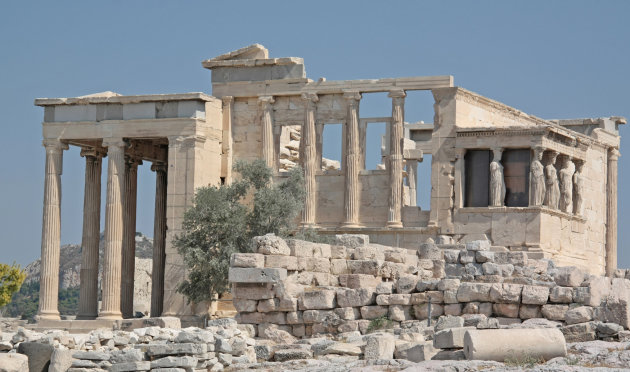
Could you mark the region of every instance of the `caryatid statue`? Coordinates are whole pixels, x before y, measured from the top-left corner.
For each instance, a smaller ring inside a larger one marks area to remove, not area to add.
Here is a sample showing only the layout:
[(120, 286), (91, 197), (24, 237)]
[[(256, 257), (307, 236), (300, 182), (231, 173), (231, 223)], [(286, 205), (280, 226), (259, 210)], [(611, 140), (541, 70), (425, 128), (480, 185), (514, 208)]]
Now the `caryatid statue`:
[(560, 197), (560, 190), (558, 182), (558, 177), (555, 165), (558, 153), (554, 151), (551, 151), (549, 157), (549, 162), (545, 169), (546, 189), (544, 205), (554, 209), (558, 209), (558, 205)]
[(530, 191), (531, 195), (530, 204), (532, 206), (539, 206), (543, 205), (545, 197), (546, 190), (545, 179), (545, 171), (542, 161), (544, 150), (538, 147), (534, 149), (534, 156), (531, 164), (530, 173)]
[(574, 206), (574, 213), (577, 215), (583, 215), (583, 197), (585, 190), (585, 180), (583, 172), (584, 161), (576, 161), (576, 171), (573, 176), (573, 180)]
[(503, 168), (502, 164), (500, 163), (503, 149), (493, 149), (493, 159), (490, 165), (490, 206), (497, 207), (503, 206), (505, 198), (506, 192), (506, 188), (504, 179)]
[(573, 214), (573, 176), (575, 172), (575, 166), (571, 159), (567, 158), (562, 168), (558, 173), (559, 173), (560, 192), (561, 196), (560, 201), (560, 210), (566, 213)]

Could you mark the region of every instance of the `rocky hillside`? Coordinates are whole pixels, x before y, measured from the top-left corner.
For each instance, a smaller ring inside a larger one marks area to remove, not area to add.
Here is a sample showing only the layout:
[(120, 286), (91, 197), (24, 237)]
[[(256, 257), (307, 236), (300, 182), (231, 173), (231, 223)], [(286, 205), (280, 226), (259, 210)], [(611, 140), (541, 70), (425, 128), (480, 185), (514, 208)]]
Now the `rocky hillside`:
[[(80, 280), (81, 252), (81, 244), (68, 244), (62, 246), (60, 252), (60, 288), (65, 289), (79, 286)], [(153, 240), (147, 237), (138, 231), (136, 234), (136, 258), (152, 258)], [(39, 281), (40, 267), (41, 260), (39, 259), (29, 264), (25, 269), (27, 274), (26, 282)], [(104, 234), (101, 234), (99, 248), (99, 278), (102, 271), (103, 258), (105, 241)]]

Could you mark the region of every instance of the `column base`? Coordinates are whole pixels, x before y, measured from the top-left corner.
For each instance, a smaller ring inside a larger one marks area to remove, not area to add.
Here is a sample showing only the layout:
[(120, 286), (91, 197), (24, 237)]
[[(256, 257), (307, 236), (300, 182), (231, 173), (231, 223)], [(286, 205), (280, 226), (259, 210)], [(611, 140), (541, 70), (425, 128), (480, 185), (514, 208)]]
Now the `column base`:
[(123, 319), (122, 314), (121, 312), (101, 312), (97, 318), (97, 319), (110, 320), (121, 320)]
[(386, 227), (391, 228), (403, 228), (403, 226), (402, 222), (394, 221), (389, 221), (388, 223), (387, 221)]
[(60, 315), (58, 311), (49, 311), (47, 312), (41, 312), (37, 314), (34, 318), (36, 321), (43, 320), (60, 320)]
[(346, 222), (341, 224), (341, 228), (361, 228), (362, 226), (356, 223), (350, 222)]
[(98, 315), (99, 314), (78, 314), (75, 319), (78, 320), (93, 320), (97, 319)]

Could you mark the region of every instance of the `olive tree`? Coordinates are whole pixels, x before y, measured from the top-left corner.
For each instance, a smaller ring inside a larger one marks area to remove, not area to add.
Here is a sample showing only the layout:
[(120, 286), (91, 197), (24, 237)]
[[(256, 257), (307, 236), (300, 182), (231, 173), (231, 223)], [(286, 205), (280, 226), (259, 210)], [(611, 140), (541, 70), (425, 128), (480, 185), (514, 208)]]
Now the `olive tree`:
[(281, 236), (287, 236), (297, 231), (296, 218), (303, 208), (305, 192), (302, 168), (296, 167), (288, 171), (287, 177), (281, 182), (272, 183), (272, 170), (261, 160), (250, 162), (237, 162), (234, 168), (240, 175), (239, 179), (228, 185), (202, 187), (196, 190), (193, 206), (185, 212), (182, 226), (183, 232), (174, 239), (174, 244), (188, 268), (187, 278), (179, 285), (178, 290), (191, 302), (212, 301), (217, 295), (229, 291), (228, 273), (230, 256), (234, 252), (251, 252), (251, 239), (256, 236), (272, 233)]
[(0, 309), (10, 302), (13, 294), (19, 290), (26, 277), (26, 273), (19, 267), (21, 266), (15, 264), (11, 265), (0, 263)]

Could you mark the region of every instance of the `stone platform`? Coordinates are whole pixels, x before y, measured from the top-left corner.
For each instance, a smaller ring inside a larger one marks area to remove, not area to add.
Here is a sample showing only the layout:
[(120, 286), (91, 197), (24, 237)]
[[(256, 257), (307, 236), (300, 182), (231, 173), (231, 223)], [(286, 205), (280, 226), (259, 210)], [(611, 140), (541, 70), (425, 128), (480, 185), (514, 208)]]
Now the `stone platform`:
[(88, 333), (94, 330), (104, 328), (116, 330), (121, 330), (130, 331), (134, 329), (148, 327), (156, 327), (177, 329), (181, 328), (181, 323), (179, 318), (173, 317), (151, 317), (149, 318), (140, 318), (117, 320), (93, 319), (95, 320), (59, 320), (41, 319), (37, 323), (26, 326), (31, 330), (40, 331), (55, 329), (67, 331), (72, 334), (83, 333)]

